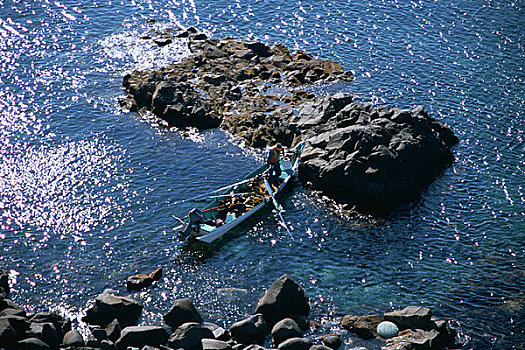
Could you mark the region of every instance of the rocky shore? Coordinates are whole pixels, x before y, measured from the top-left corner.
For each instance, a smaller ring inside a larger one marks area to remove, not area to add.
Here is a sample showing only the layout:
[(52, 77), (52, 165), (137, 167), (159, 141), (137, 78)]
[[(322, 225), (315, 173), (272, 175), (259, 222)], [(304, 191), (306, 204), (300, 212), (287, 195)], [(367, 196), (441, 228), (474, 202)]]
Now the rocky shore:
[(203, 129), (220, 127), (236, 137), (249, 147), (264, 147), (277, 141), (289, 147), (306, 140), (307, 144), (299, 173), (303, 180), (341, 204), (342, 209), (358, 208), (387, 212), (416, 198), (454, 159), (450, 148), (459, 141), (450, 129), (433, 118), (421, 107), (401, 109), (358, 102), (351, 95), (339, 93), (320, 97), (309, 91), (313, 87), (353, 80), (352, 72), (344, 71), (340, 64), (334, 61), (315, 58), (303, 51), (291, 52), (281, 44), (271, 46), (257, 41), (243, 41), (232, 38), (214, 39), (192, 28), (185, 30), (173, 31), (147, 36), (140, 40), (153, 40), (163, 38), (162, 45), (168, 45), (174, 40), (185, 40), (192, 55), (161, 69), (145, 71), (136, 71), (123, 77), (123, 86), (128, 96), (121, 101), (124, 108), (144, 114), (152, 113), (171, 126)]
[(313, 350), (366, 349), (366, 347), (355, 348), (345, 332), (351, 332), (353, 337), (376, 340), (381, 343), (382, 349), (443, 349), (455, 347), (455, 331), (443, 320), (434, 319), (428, 308), (414, 306), (380, 315), (355, 316), (349, 315), (342, 318), (340, 332), (319, 335), (319, 323), (309, 320), (310, 308), (309, 300), (301, 286), (288, 275), (283, 275), (272, 284), (259, 301), (253, 314), (224, 328), (204, 319), (189, 298), (176, 299), (163, 316), (163, 324), (136, 326), (140, 321), (144, 304), (129, 297), (116, 295), (109, 291), (103, 291), (86, 310), (82, 321), (88, 324), (90, 332), (87, 336), (80, 333), (70, 320), (54, 312), (39, 312), (31, 316), (9, 299), (9, 287), (7, 274), (0, 269), (0, 349), (10, 350), (29, 349), (94, 349), (117, 350), (131, 349), (154, 350), (182, 349), (187, 350), (263, 350), (271, 348), (281, 350)]

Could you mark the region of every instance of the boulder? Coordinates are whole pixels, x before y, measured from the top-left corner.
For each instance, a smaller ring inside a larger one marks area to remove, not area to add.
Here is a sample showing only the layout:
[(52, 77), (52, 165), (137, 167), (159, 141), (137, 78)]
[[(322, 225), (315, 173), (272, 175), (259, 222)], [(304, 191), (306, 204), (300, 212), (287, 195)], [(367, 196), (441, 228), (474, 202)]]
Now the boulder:
[[(19, 340), (24, 337), (26, 331), (29, 329), (30, 323), (25, 317), (13, 315), (8, 315), (0, 317), (0, 334), (11, 334), (11, 328), (16, 334)], [(1, 335), (0, 335), (0, 339), (3, 339)]]
[(55, 312), (38, 312), (30, 317), (29, 320), (32, 323), (52, 323), (57, 332), (59, 338), (62, 339), (65, 333), (71, 330), (71, 320), (64, 317)]
[(321, 340), (322, 344), (334, 350), (338, 349), (342, 344), (342, 341), (340, 335), (336, 334), (326, 334), (328, 335), (324, 335), (319, 338)]
[(87, 310), (86, 315), (81, 319), (86, 323), (95, 325), (99, 325), (104, 327), (115, 319), (117, 319), (120, 325), (124, 327), (135, 325), (140, 317), (142, 312), (143, 305), (139, 302), (131, 298), (127, 297), (116, 296), (106, 291), (95, 298), (95, 303), (91, 308)]
[(261, 314), (257, 314), (245, 319), (237, 322), (232, 325), (230, 329), (230, 332), (233, 340), (237, 341), (239, 343), (247, 345), (252, 344), (262, 344), (264, 341), (268, 332), (268, 328), (264, 318)]
[(102, 327), (98, 326), (90, 326), (91, 333), (94, 339), (95, 339), (100, 342), (100, 341), (108, 339), (106, 329)]
[(27, 316), (27, 315), (25, 311), (26, 310), (20, 309), (7, 308), (1, 311), (0, 312), (0, 317), (7, 316), (18, 316), (26, 318)]
[(308, 316), (310, 311), (308, 300), (301, 286), (289, 276), (285, 274), (276, 280), (259, 301), (257, 306), (255, 312), (262, 314), (269, 327), (273, 327), (278, 321), (288, 317), (292, 318), (299, 315)]
[(115, 319), (107, 325), (105, 329), (107, 337), (110, 341), (115, 342), (120, 338), (121, 332), (121, 328), (119, 323), (117, 319)]
[(202, 344), (202, 349), (205, 350), (232, 350), (232, 348), (230, 344), (224, 341), (213, 339), (206, 339), (206, 338), (201, 340)]
[(127, 280), (126, 287), (128, 291), (133, 291), (142, 289), (151, 286), (153, 282), (153, 279), (148, 275), (143, 273), (139, 273), (139, 274), (132, 276), (130, 276)]
[(218, 340), (227, 341), (231, 339), (231, 337), (229, 331), (224, 329), (224, 328), (212, 323), (207, 322), (203, 322), (205, 323), (202, 323), (202, 326), (207, 328), (211, 330), (214, 335), (214, 338)]
[(158, 326), (131, 326), (123, 329), (120, 337), (115, 344), (118, 350), (124, 350), (131, 346), (141, 348), (146, 345), (155, 346), (165, 345), (167, 343), (169, 336), (168, 332), (165, 328)]
[(389, 312), (384, 314), (384, 319), (392, 322), (398, 326), (401, 330), (406, 329), (427, 329), (435, 327), (431, 321), (432, 313), (430, 309), (428, 308), (417, 306), (410, 306), (400, 310)]
[(111, 340), (107, 339), (100, 342), (100, 348), (104, 350), (117, 350), (117, 348), (113, 342)]
[(0, 344), (9, 344), (16, 343), (21, 337), (15, 330), (13, 326), (9, 320), (4, 318), (0, 318)]
[(51, 350), (51, 347), (47, 344), (41, 340), (35, 337), (31, 337), (20, 341), (18, 343), (19, 345), (21, 350)]
[(190, 299), (185, 298), (175, 300), (175, 301), (170, 309), (167, 314), (163, 316), (165, 323), (169, 325), (174, 331), (180, 326), (185, 323), (195, 322), (200, 324), (203, 320), (201, 316)]
[(318, 345), (312, 345), (314, 346), (310, 347), (310, 350), (329, 350), (333, 349), (325, 345), (316, 344)]
[(50, 348), (54, 349), (58, 349), (61, 342), (61, 339), (58, 332), (53, 323), (45, 322), (47, 323), (31, 323), (29, 328), (26, 332), (26, 336), (31, 337), (37, 338), (41, 340), (47, 344)]
[(81, 334), (78, 330), (71, 330), (65, 334), (62, 343), (65, 347), (73, 346), (76, 347), (83, 347), (85, 344), (84, 340)]
[(9, 277), (7, 273), (4, 270), (0, 269), (0, 295), (2, 295), (2, 299), (6, 298), (9, 294), (10, 290), (9, 281)]
[(276, 323), (272, 329), (271, 333), (274, 346), (277, 346), (284, 341), (290, 338), (294, 338), (301, 337), (302, 333), (298, 325), (292, 318), (286, 318)]
[(356, 334), (365, 339), (369, 339), (377, 337), (377, 327), (380, 323), (384, 321), (383, 317), (379, 315), (354, 316), (350, 315), (347, 315), (342, 318), (341, 324), (343, 328), (351, 332)]
[(8, 309), (19, 310), (23, 310), (21, 307), (9, 299), (5, 298), (6, 299), (0, 299), (0, 310), (4, 311), (4, 310)]
[(168, 344), (171, 348), (176, 349), (182, 348), (185, 350), (202, 350), (202, 339), (213, 339), (214, 337), (212, 332), (207, 328), (202, 326), (198, 323), (193, 323), (185, 323), (177, 328), (173, 334), (169, 338)]
[(306, 338), (290, 338), (280, 344), (279, 343), (278, 349), (281, 350), (309, 350), (312, 346), (312, 342), (310, 339)]

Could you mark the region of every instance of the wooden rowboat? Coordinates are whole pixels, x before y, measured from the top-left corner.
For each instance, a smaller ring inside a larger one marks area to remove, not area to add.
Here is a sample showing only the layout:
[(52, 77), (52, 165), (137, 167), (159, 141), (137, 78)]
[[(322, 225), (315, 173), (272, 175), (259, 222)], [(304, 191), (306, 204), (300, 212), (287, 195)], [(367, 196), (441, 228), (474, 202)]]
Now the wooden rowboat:
[(304, 147), (304, 143), (300, 143), (294, 148), (285, 153), (280, 159), (281, 175), (277, 182), (271, 185), (273, 188), (268, 192), (268, 183), (265, 177), (267, 167), (263, 165), (246, 176), (244, 180), (228, 187), (213, 199), (202, 209), (192, 209), (184, 221), (185, 228), (182, 232), (185, 241), (195, 241), (210, 244), (220, 239), (226, 234), (243, 223), (262, 209), (274, 199), (297, 173), (301, 153)]

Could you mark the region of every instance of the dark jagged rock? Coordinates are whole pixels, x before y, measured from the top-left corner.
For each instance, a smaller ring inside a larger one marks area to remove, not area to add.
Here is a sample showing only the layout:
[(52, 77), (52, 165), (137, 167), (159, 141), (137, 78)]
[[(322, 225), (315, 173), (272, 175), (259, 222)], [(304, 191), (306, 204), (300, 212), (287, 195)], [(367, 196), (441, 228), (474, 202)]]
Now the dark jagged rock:
[(297, 324), (292, 318), (286, 318), (276, 323), (272, 329), (271, 333), (274, 346), (277, 346), (284, 341), (290, 338), (302, 337), (302, 332)]
[(435, 328), (435, 324), (431, 321), (432, 313), (430, 309), (428, 308), (417, 306), (410, 306), (403, 309), (390, 312), (384, 314), (384, 319), (392, 322), (396, 324), (401, 330), (408, 329), (430, 329)]
[(38, 312), (30, 317), (29, 320), (32, 323), (52, 323), (57, 332), (59, 338), (62, 339), (65, 333), (71, 330), (71, 320), (64, 317), (55, 312)]
[(5, 298), (9, 295), (10, 291), (9, 280), (8, 275), (4, 270), (0, 269), (0, 299), (4, 299)]
[(203, 320), (199, 313), (190, 299), (185, 298), (175, 300), (175, 301), (170, 309), (167, 314), (163, 316), (165, 323), (169, 325), (174, 331), (180, 326), (185, 323), (195, 322), (200, 324)]
[(31, 323), (29, 328), (26, 332), (26, 336), (37, 338), (45, 342), (50, 348), (54, 349), (58, 349), (61, 342), (61, 339), (58, 332), (53, 323), (45, 322), (47, 323)]
[(120, 325), (124, 327), (135, 325), (140, 317), (142, 312), (143, 307), (141, 303), (131, 298), (127, 297), (116, 296), (105, 291), (95, 299), (95, 303), (86, 313), (86, 315), (81, 319), (88, 324), (99, 325), (104, 327), (116, 318), (119, 321)]
[(51, 350), (51, 347), (41, 340), (37, 338), (33, 337), (19, 341), (18, 343), (20, 347), (21, 350)]
[(383, 317), (379, 315), (354, 316), (350, 315), (347, 315), (342, 318), (341, 324), (343, 328), (351, 332), (356, 334), (365, 339), (369, 339), (377, 337), (377, 328), (378, 324), (384, 321)]
[(11, 316), (9, 315), (16, 316), (27, 317), (25, 310), (21, 309), (17, 309), (7, 308), (1, 311), (0, 312), (0, 317), (7, 316)]
[(316, 345), (312, 345), (314, 346), (310, 347), (310, 350), (333, 350), (333, 349), (325, 345), (318, 344)]
[(273, 327), (277, 322), (285, 318), (302, 315), (307, 317), (310, 311), (308, 300), (301, 286), (289, 276), (285, 274), (275, 281), (272, 285), (266, 292), (264, 296), (260, 299), (255, 311), (257, 313), (261, 313), (269, 327)]
[(129, 346), (141, 348), (146, 345), (155, 346), (163, 345), (167, 343), (169, 336), (168, 332), (165, 328), (158, 326), (131, 326), (123, 329), (120, 337), (115, 344), (118, 350), (126, 350)]
[(309, 350), (312, 346), (312, 342), (310, 339), (306, 338), (290, 338), (280, 344), (279, 343), (278, 349), (281, 350)]
[[(340, 94), (336, 94), (303, 106), (298, 117), (293, 124), (305, 134), (309, 144), (305, 151), (300, 174), (303, 180), (311, 183), (313, 187), (324, 191), (339, 202), (355, 202), (366, 208), (388, 211), (403, 203), (417, 198), (421, 191), (454, 159), (449, 147), (458, 140), (453, 138), (450, 129), (436, 122), (420, 107), (410, 110), (391, 109), (386, 107), (376, 108), (370, 105), (352, 102), (351, 98)], [(452, 136), (445, 139), (444, 134)]]
[(340, 335), (336, 334), (328, 334), (320, 337), (321, 342), (326, 346), (334, 350), (336, 350), (341, 346), (342, 342)]
[(121, 332), (121, 328), (119, 323), (117, 319), (115, 319), (107, 325), (105, 330), (106, 332), (107, 338), (113, 342), (115, 342), (119, 337), (120, 339)]
[(214, 337), (212, 332), (208, 328), (200, 326), (200, 323), (185, 323), (176, 329), (174, 333), (169, 338), (168, 344), (171, 348), (176, 349), (182, 348), (186, 350), (202, 350), (202, 339), (213, 339)]
[(398, 337), (392, 338), (387, 341), (387, 346), (383, 348), (386, 350), (392, 349), (401, 350), (425, 350), (444, 349), (446, 345), (443, 341), (443, 338), (440, 333), (436, 330), (427, 331), (418, 329), (416, 330), (409, 330), (402, 331)]
[(21, 338), (20, 336), (15, 329), (9, 319), (4, 318), (0, 318), (0, 344), (11, 344), (16, 342)]
[(159, 267), (151, 273), (150, 273), (149, 277), (154, 281), (159, 281), (162, 277), (162, 267)]
[[(5, 329), (9, 333), (9, 329), (13, 329), (17, 335), (19, 340), (24, 337), (25, 333), (30, 327), (30, 323), (28, 319), (24, 317), (20, 316), (12, 315), (8, 315), (0, 317), (0, 329)], [(0, 331), (1, 334), (4, 331)], [(0, 339), (2, 339), (2, 336), (0, 336)]]
[(235, 323), (231, 326), (230, 331), (232, 339), (239, 343), (247, 345), (252, 344), (262, 344), (264, 341), (268, 332), (268, 327), (262, 314), (256, 314), (246, 319), (239, 321)]
[(139, 274), (132, 276), (130, 276), (127, 280), (126, 287), (128, 291), (133, 291), (142, 289), (151, 286), (153, 282), (153, 279), (148, 275), (143, 273), (139, 273)]
[(227, 341), (231, 339), (231, 336), (228, 330), (224, 329), (224, 328), (212, 323), (206, 322), (205, 322), (201, 325), (211, 330), (214, 335), (215, 339), (223, 341)]
[(78, 330), (71, 330), (65, 334), (62, 343), (65, 347), (73, 346), (76, 347), (83, 347), (85, 344), (84, 340), (81, 334)]
[(232, 350), (232, 348), (230, 344), (224, 341), (213, 339), (206, 339), (206, 338), (201, 341), (203, 350)]

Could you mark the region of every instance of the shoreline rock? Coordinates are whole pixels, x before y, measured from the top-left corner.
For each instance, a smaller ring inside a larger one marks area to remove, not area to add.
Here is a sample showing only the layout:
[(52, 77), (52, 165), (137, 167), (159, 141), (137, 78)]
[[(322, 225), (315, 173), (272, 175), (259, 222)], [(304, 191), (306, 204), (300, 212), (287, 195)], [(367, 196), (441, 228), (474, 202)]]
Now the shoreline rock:
[[(313, 327), (305, 337), (297, 322), (288, 315), (301, 315), (307, 319), (308, 313), (305, 308), (298, 309), (303, 313), (298, 313), (296, 306), (305, 304), (306, 297), (300, 285), (288, 275), (283, 275), (272, 284), (257, 305), (271, 305), (264, 308), (265, 315), (258, 313), (232, 324), (229, 331), (212, 323), (204, 322), (197, 309), (189, 299), (178, 299), (168, 313), (166, 325), (135, 325), (142, 314), (142, 304), (132, 298), (116, 296), (105, 291), (96, 298), (95, 305), (86, 310), (91, 316), (87, 319), (96, 326), (90, 326), (91, 334), (87, 340), (77, 329), (72, 327), (72, 321), (52, 312), (39, 312), (29, 317), (10, 315), (0, 316), (0, 349), (85, 349), (124, 350), (130, 347), (145, 350), (163, 349), (206, 350), (266, 350), (265, 345), (282, 350), (335, 350), (340, 348), (344, 331), (339, 334), (328, 333), (315, 337)], [(430, 308), (411, 306), (404, 309), (386, 313), (382, 316), (345, 316), (342, 322), (343, 328), (360, 334), (366, 338), (372, 333), (374, 340), (384, 342), (384, 350), (405, 349), (441, 349), (455, 346), (455, 331), (447, 325), (446, 321), (433, 319)], [(398, 335), (386, 340), (378, 337), (376, 329), (378, 323), (389, 318), (401, 331)], [(14, 303), (1, 299), (3, 307), (19, 307)], [(264, 319), (274, 323), (273, 328), (269, 328)], [(121, 330), (121, 322), (126, 326)], [(273, 345), (268, 341), (273, 338)], [(357, 324), (363, 325), (358, 329)], [(108, 323), (108, 319), (114, 320)]]
[(305, 90), (310, 86), (352, 80), (354, 76), (335, 61), (318, 59), (303, 51), (291, 52), (281, 43), (271, 47), (261, 42), (236, 40), (230, 37), (219, 39), (210, 38), (194, 29), (184, 35), (192, 55), (161, 69), (145, 71), (136, 71), (123, 77), (123, 86), (128, 96), (121, 102), (125, 108), (142, 113), (152, 113), (172, 126), (203, 129), (220, 127), (241, 140), (249, 147), (264, 147), (273, 142), (279, 142), (288, 147), (305, 140), (308, 144), (300, 171), (301, 179), (340, 203), (366, 211), (387, 212), (418, 198), (421, 193), (454, 159), (450, 149), (458, 140), (451, 130), (428, 115), (421, 106), (408, 110), (355, 102), (352, 96), (339, 93), (327, 96), (317, 96)]

